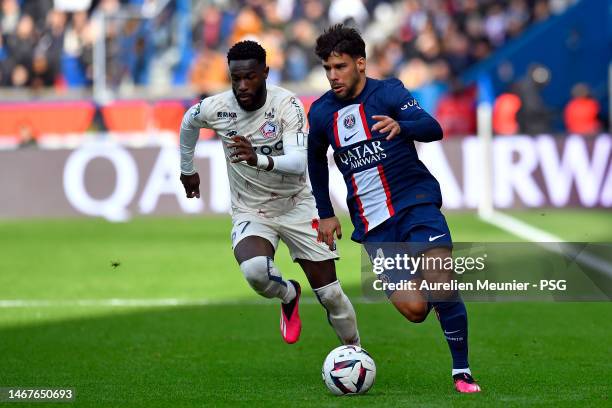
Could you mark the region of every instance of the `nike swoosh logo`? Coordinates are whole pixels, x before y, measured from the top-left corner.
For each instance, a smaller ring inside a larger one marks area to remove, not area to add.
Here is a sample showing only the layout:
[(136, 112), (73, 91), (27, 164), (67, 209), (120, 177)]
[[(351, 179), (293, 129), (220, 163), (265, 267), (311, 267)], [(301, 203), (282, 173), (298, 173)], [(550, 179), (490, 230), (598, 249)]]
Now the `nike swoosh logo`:
[(431, 242), (437, 239), (446, 235), (445, 233), (440, 235), (434, 236), (429, 236), (429, 242)]
[(456, 333), (460, 331), (461, 330), (449, 331), (444, 330), (444, 333), (448, 335)]
[(351, 135), (347, 137), (345, 135), (344, 140), (346, 142), (353, 138), (354, 136), (358, 134), (358, 132), (356, 132)]

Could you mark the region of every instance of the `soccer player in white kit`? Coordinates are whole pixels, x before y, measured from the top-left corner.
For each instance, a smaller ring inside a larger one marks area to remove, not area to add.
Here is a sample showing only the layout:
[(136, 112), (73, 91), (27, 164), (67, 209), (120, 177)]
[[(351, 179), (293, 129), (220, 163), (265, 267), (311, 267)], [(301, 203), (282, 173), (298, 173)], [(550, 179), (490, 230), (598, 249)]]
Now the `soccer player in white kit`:
[(358, 345), (360, 341), (353, 307), (336, 278), (335, 261), (339, 256), (324, 243), (317, 241), (317, 212), (306, 173), (307, 161), (307, 124), (303, 106), (293, 93), (278, 86), (265, 86), (269, 69), (266, 65), (266, 51), (255, 41), (243, 41), (235, 44), (227, 54), (232, 86), (231, 90), (206, 98), (189, 109), (184, 116), (180, 129), (181, 177), (188, 198), (199, 198), (199, 176), (193, 165), (193, 156), (201, 127), (215, 130), (223, 142), (231, 193), (232, 217), (233, 226), (231, 236), (234, 255), (249, 285), (262, 297), (281, 299), (281, 334), (287, 343), (294, 343), (299, 339), (301, 328), (298, 306), (301, 290), (297, 281), (284, 280), (273, 259), (279, 240), (283, 240), (289, 249), (292, 259), (300, 265), (317, 297), (327, 312), (328, 319), (342, 343)]

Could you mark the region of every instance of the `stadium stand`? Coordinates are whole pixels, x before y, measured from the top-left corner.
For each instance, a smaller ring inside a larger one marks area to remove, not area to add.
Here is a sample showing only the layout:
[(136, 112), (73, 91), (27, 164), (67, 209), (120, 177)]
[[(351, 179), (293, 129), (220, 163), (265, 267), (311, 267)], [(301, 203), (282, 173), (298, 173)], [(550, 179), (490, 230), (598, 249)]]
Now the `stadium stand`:
[[(105, 13), (109, 22), (105, 30), (107, 84), (113, 88), (134, 89), (133, 98), (139, 98), (139, 88), (172, 89), (165, 87), (188, 86), (193, 91), (190, 97), (210, 94), (228, 86), (224, 55), (232, 43), (247, 36), (257, 38), (267, 50), (271, 81), (306, 91), (306, 99), (325, 89), (326, 83), (313, 49), (315, 37), (329, 24), (340, 22), (353, 24), (363, 33), (368, 45), (368, 75), (376, 77), (398, 76), (415, 95), (426, 110), (440, 115), (448, 134), (467, 134), (475, 132), (475, 90), (461, 85), (466, 73), (533, 27), (542, 24), (563, 13), (579, 0), (408, 0), (400, 1), (378, 0), (242, 0), (207, 1), (175, 0), (80, 0), (76, 1), (2, 0), (0, 12), (0, 86), (11, 89), (53, 89), (58, 92), (92, 86), (93, 47), (100, 33), (96, 14)], [(169, 129), (177, 123), (179, 112), (189, 102), (188, 98), (154, 103), (149, 95), (143, 93), (140, 101), (119, 101), (100, 108), (104, 125), (110, 130), (131, 131), (152, 128)], [(124, 17), (134, 15), (147, 16), (158, 3), (164, 5), (163, 10), (150, 18)], [(16, 119), (10, 119), (0, 130), (14, 132)], [(502, 133), (509, 133), (514, 127), (505, 124)], [(515, 103), (504, 111), (512, 113)], [(571, 99), (568, 90), (564, 103)], [(166, 100), (171, 91), (160, 96)], [(464, 91), (457, 94), (457, 85)]]

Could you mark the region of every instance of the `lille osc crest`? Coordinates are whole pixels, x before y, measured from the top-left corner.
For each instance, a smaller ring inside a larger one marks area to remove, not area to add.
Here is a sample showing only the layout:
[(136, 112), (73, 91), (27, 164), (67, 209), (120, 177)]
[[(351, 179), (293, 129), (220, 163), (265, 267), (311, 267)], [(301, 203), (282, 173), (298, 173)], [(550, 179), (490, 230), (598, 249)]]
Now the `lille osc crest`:
[(272, 122), (266, 121), (259, 129), (262, 134), (264, 138), (272, 138), (276, 137), (277, 131), (277, 126), (276, 124)]
[(344, 119), (343, 124), (346, 129), (350, 129), (355, 126), (356, 121), (355, 116), (352, 114), (348, 114)]

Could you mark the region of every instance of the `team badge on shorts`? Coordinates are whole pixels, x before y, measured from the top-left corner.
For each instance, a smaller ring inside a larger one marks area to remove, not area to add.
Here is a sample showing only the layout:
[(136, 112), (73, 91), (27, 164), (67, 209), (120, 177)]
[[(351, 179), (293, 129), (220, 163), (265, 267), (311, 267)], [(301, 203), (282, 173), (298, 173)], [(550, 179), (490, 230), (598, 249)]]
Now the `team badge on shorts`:
[(264, 138), (272, 138), (276, 137), (277, 131), (277, 126), (274, 122), (266, 121), (259, 129), (262, 134)]
[(346, 129), (350, 129), (355, 126), (356, 121), (355, 116), (352, 114), (348, 114), (344, 119), (343, 124)]

